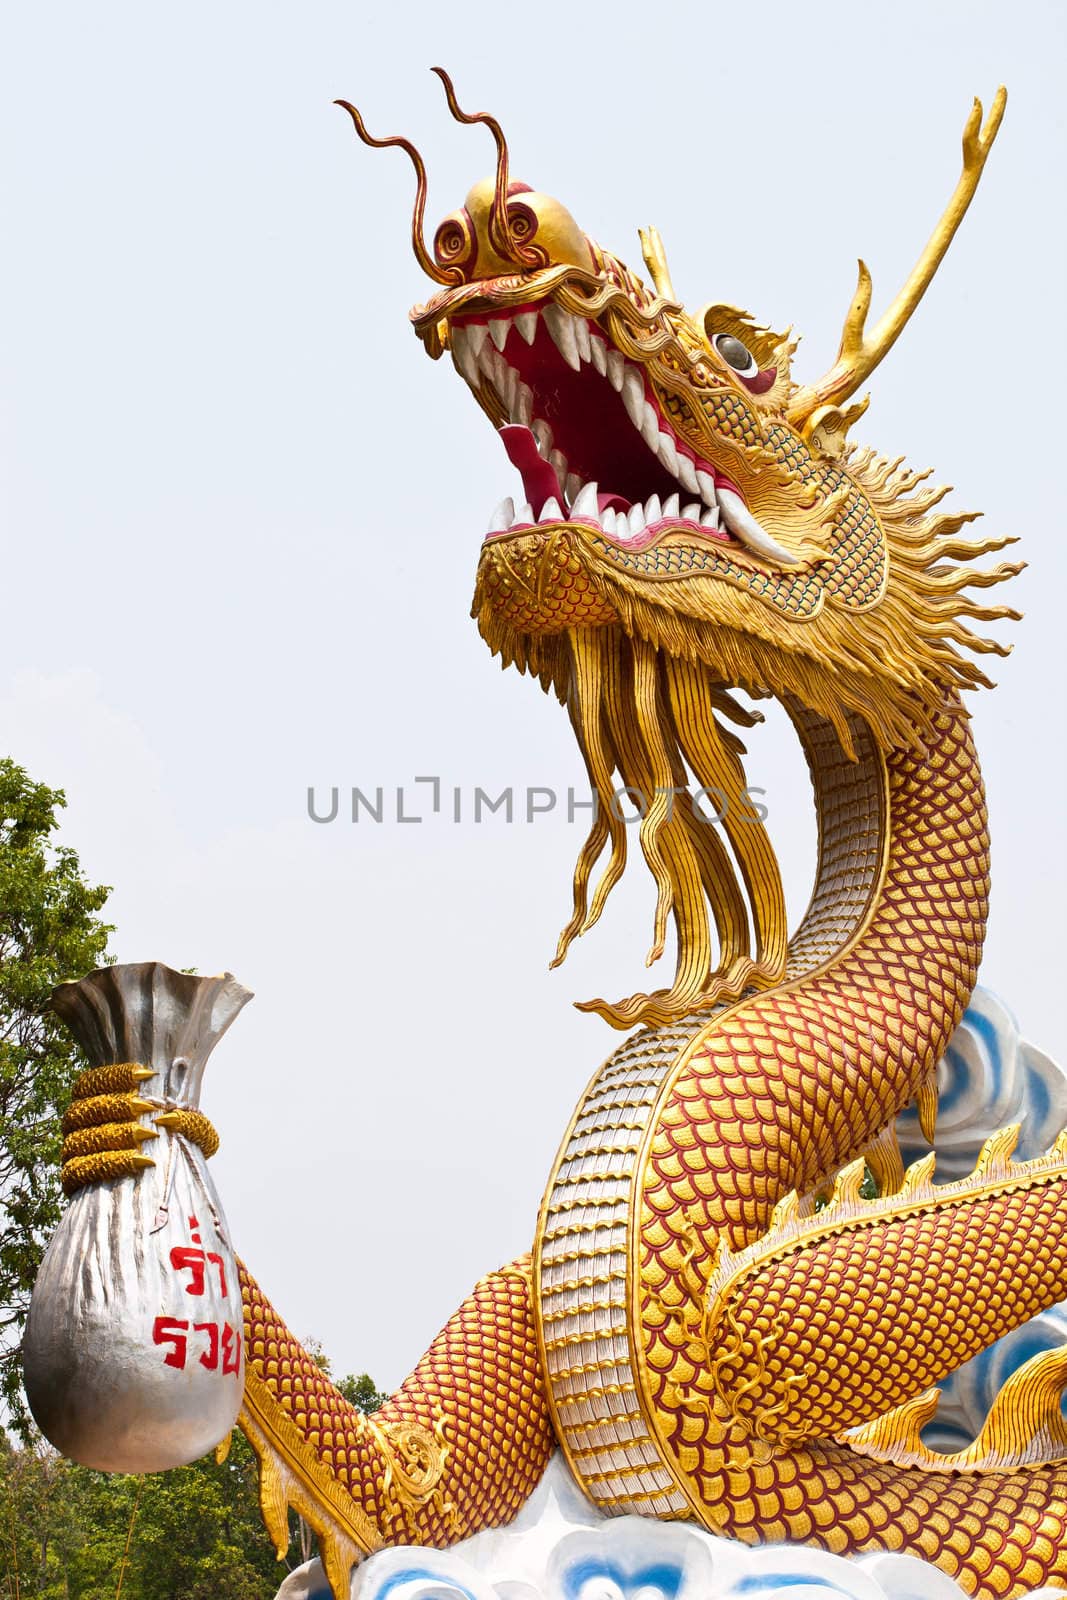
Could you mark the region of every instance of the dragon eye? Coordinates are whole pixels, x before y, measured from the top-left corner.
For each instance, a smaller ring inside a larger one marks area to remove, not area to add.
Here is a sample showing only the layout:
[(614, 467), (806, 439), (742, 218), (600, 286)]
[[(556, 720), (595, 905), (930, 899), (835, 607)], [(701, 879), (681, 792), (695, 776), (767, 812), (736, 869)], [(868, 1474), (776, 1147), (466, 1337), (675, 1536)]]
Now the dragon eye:
[(714, 336), (712, 342), (716, 351), (729, 366), (740, 375), (748, 377), (758, 376), (759, 369), (754, 357), (745, 345), (733, 335), (722, 333)]

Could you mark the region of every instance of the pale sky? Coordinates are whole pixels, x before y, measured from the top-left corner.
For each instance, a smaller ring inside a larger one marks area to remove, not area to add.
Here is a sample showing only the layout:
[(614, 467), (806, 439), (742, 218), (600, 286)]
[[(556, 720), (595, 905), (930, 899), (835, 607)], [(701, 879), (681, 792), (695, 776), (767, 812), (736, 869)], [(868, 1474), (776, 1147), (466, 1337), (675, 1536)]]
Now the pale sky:
[[(70, 796), (63, 833), (93, 879), (111, 883), (116, 955), (233, 972), (257, 993), (208, 1066), (203, 1105), (224, 1136), (213, 1167), (239, 1250), (297, 1333), (321, 1339), (337, 1365), (395, 1386), (478, 1276), (531, 1244), (540, 1192), (578, 1094), (617, 1036), (569, 1002), (643, 984), (652, 892), (637, 872), (563, 970), (548, 974), (583, 822), (312, 824), (305, 790), (405, 784), (421, 773), (462, 789), (578, 785), (581, 766), (560, 707), (491, 660), (467, 614), (482, 531), (516, 476), (450, 364), (430, 365), (407, 326), (407, 307), (428, 292), (406, 241), (413, 180), (399, 153), (365, 151), (332, 98), (355, 99), (374, 133), (407, 132), (428, 157), (431, 228), (491, 166), (489, 135), (453, 124), (429, 65), (450, 66), (462, 103), (503, 118), (517, 176), (562, 198), (589, 232), (638, 267), (637, 226), (658, 224), (686, 302), (732, 301), (804, 335), (796, 373), (813, 378), (832, 363), (860, 252), (874, 272), (876, 314), (900, 285), (953, 187), (969, 99), (1008, 83), (1009, 109), (975, 204), (922, 309), (871, 384), (874, 400), (856, 435), (957, 485), (956, 505), (984, 509), (989, 530), (1022, 533), (1031, 569), (1011, 587), (1026, 616), (995, 693), (973, 701), (994, 827), (994, 908), (983, 979), (1010, 1003), (1033, 1042), (1062, 1053), (1064, 515), (1062, 412), (1064, 11), (1052, 2), (843, 4), (533, 6), (190, 3), (180, 7), (62, 3), (9, 9), (0, 72), (5, 232), (0, 439), (6, 605), (0, 674), (0, 748)], [(765, 788), (796, 916), (804, 908), (814, 836), (806, 778), (782, 719), (752, 735), (750, 781)]]

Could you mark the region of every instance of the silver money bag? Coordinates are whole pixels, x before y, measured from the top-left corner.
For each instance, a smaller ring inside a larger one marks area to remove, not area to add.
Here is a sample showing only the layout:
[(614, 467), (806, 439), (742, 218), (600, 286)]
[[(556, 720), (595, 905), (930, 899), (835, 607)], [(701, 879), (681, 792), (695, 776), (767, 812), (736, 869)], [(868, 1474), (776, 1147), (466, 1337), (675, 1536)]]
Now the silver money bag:
[(129, 1175), (85, 1183), (73, 1196), (45, 1255), (35, 1284), (23, 1344), (24, 1379), (31, 1410), (42, 1432), (62, 1455), (107, 1472), (156, 1472), (195, 1461), (226, 1437), (240, 1411), (244, 1382), (241, 1294), (229, 1231), (202, 1149), (186, 1132), (192, 1121), (173, 1114), (197, 1112), (205, 1063), (216, 1042), (252, 995), (231, 976), (201, 977), (180, 973), (158, 962), (105, 967), (55, 990), (51, 1002), (95, 1068), (127, 1063), (152, 1071), (138, 1086), (141, 1125), (157, 1134), (138, 1147), (153, 1163)]

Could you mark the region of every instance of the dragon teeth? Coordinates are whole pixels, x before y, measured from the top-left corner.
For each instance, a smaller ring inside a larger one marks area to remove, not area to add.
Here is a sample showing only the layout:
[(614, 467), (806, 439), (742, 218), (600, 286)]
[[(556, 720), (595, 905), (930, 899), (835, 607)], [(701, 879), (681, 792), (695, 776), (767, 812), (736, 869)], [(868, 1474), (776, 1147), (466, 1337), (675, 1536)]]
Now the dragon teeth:
[(593, 339), (587, 321), (582, 317), (573, 315), (557, 305), (551, 304), (544, 308), (543, 315), (550, 334), (567, 363), (576, 371), (580, 370), (582, 362), (589, 363), (593, 361)]
[(739, 496), (727, 489), (719, 489), (719, 503), (722, 519), (730, 533), (755, 554), (759, 555), (778, 565), (793, 566), (798, 564), (798, 558), (775, 540), (752, 515)]
[(536, 309), (519, 313), (514, 318), (515, 324), (527, 345), (532, 345), (536, 334), (538, 315)]
[[(527, 502), (516, 512), (512, 497), (506, 497), (494, 511), (489, 522), (488, 534), (506, 533), (511, 527), (527, 524), (545, 524), (576, 518), (600, 526), (604, 532), (622, 541), (633, 539), (656, 524), (680, 518), (679, 495), (671, 494), (664, 503), (656, 494), (622, 512), (609, 507), (600, 513), (598, 506), (598, 483), (584, 483), (573, 473), (567, 477), (567, 504), (562, 504), (558, 496), (549, 497), (537, 518)], [(697, 520), (702, 508), (694, 503), (685, 508), (685, 516)], [(717, 526), (718, 512), (704, 512), (705, 526)]]
[(598, 508), (598, 483), (584, 483), (572, 472), (566, 479), (566, 504), (556, 495), (545, 502), (539, 517), (535, 517), (529, 504), (522, 505), (517, 514), (511, 496), (502, 501), (490, 517), (489, 534), (504, 532), (513, 526), (537, 523), (544, 524), (576, 518), (599, 525), (605, 533), (623, 541), (632, 539), (661, 522), (683, 519), (702, 522), (706, 528), (718, 530), (720, 518), (719, 508), (710, 510), (694, 502), (681, 509), (679, 494), (672, 494), (663, 502), (658, 493), (622, 512), (608, 506), (602, 513)]
[[(487, 375), (514, 422), (532, 429), (540, 456), (556, 470), (563, 493), (546, 501), (538, 520), (527, 502), (516, 513), (512, 497), (503, 499), (490, 517), (489, 535), (505, 532), (512, 526), (563, 521), (567, 513), (559, 502), (564, 496), (574, 515), (596, 523), (619, 540), (633, 539), (659, 521), (676, 519), (697, 522), (710, 531), (725, 530), (756, 554), (780, 566), (796, 566), (798, 558), (779, 543), (751, 514), (741, 497), (724, 488), (717, 490), (713, 472), (700, 469), (660, 421), (657, 411), (646, 396), (643, 370), (627, 360), (582, 318), (550, 303), (546, 307), (451, 328), (451, 346), (455, 365), (471, 387), (477, 390)], [(664, 468), (690, 493), (702, 495), (703, 504), (691, 500), (681, 509), (679, 492), (669, 494), (663, 503), (658, 493), (626, 512), (598, 511), (596, 483), (583, 484), (554, 444), (551, 426), (533, 415), (534, 393), (502, 356), (512, 323), (528, 346), (534, 344), (540, 315), (566, 363), (576, 372), (587, 362), (619, 392), (630, 420)]]
[(513, 498), (509, 496), (502, 500), (491, 516), (488, 529), (489, 534), (505, 532), (511, 527), (515, 520), (515, 507)]
[(480, 357), (480, 366), (483, 373), (487, 375), (497, 394), (507, 403), (507, 396), (509, 388), (509, 374), (511, 370), (489, 341), (483, 347)]
[(544, 459), (548, 460), (551, 454), (553, 439), (552, 431), (548, 424), (539, 419), (534, 419), (530, 426), (535, 438), (539, 452)]
[(692, 460), (682, 452), (677, 451), (677, 475), (683, 486), (691, 493), (696, 494), (700, 493), (700, 487)]
[[(644, 375), (639, 368), (625, 360), (620, 351), (610, 346), (580, 318), (570, 317), (558, 307), (547, 307), (545, 315), (555, 342), (573, 369), (579, 370), (581, 360), (589, 361), (622, 397), (627, 414), (649, 448), (671, 475), (690, 493), (703, 495), (708, 507), (716, 506), (714, 476), (698, 471), (691, 457), (679, 448), (673, 435), (662, 426), (656, 409), (645, 397)], [(678, 515), (678, 496), (672, 496), (673, 514)], [(692, 520), (699, 520), (700, 507)]]
[(543, 316), (551, 336), (568, 365), (575, 371), (580, 371), (581, 363), (575, 320), (571, 315), (555, 305), (549, 305), (544, 308)]
[(634, 367), (626, 366), (622, 391), (623, 402), (629, 416), (635, 427), (640, 431), (644, 423), (644, 392), (643, 379)]
[(713, 477), (704, 472), (697, 470), (696, 476), (700, 492), (709, 507), (713, 507), (717, 504), (715, 482)]
[(480, 376), (476, 354), (468, 340), (467, 331), (457, 328), (452, 332), (452, 348), (453, 358), (458, 370), (471, 387), (476, 389), (480, 383)]
[(598, 485), (594, 482), (583, 485), (572, 501), (570, 509), (572, 514), (576, 516), (590, 516), (598, 519)]
[(532, 421), (533, 407), (533, 395), (529, 387), (520, 382), (517, 387), (515, 398), (512, 409), (512, 421), (529, 427)]

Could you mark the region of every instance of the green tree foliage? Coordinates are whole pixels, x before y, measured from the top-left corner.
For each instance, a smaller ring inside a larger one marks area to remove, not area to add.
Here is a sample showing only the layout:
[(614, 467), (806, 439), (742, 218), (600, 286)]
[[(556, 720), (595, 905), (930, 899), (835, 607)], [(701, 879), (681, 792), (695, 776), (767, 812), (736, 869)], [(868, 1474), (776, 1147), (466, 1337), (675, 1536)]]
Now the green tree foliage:
[(0, 1395), (15, 1426), (25, 1433), (28, 1422), (21, 1393), (18, 1342), (42, 1251), (59, 1218), (61, 1198), (58, 1175), (59, 1124), (73, 1078), (81, 1065), (73, 1043), (47, 1008), (48, 995), (58, 982), (81, 975), (104, 962), (110, 928), (98, 917), (110, 890), (85, 882), (74, 850), (53, 842), (65, 794), (35, 782), (11, 760), (0, 760)]
[(114, 1600), (118, 1591), (129, 1600), (272, 1600), (286, 1569), (278, 1563), (259, 1519), (256, 1458), (242, 1435), (235, 1434), (227, 1461), (220, 1464), (211, 1456), (187, 1468), (147, 1477), (109, 1476), (73, 1466), (41, 1447), (9, 1449), (0, 1465), (0, 1595), (23, 1600)]
[[(61, 1122), (73, 1079), (85, 1062), (47, 1005), (53, 986), (103, 964), (112, 928), (99, 917), (110, 890), (85, 882), (75, 851), (54, 841), (64, 794), (33, 781), (12, 761), (0, 759), (0, 1394), (16, 1444), (0, 1428), (0, 1600), (272, 1600), (287, 1568), (279, 1564), (260, 1520), (256, 1456), (238, 1431), (224, 1463), (211, 1456), (178, 1471), (144, 1477), (103, 1475), (66, 1462), (37, 1437), (22, 1399), (18, 1344), (41, 1254), (59, 1219), (62, 1203), (58, 1167)], [(373, 1412), (385, 1399), (367, 1374), (342, 1378), (338, 1388), (360, 1411)], [(292, 1514), (290, 1567), (310, 1555), (308, 1532)], [(310, 1350), (327, 1373), (331, 1363), (313, 1340)]]
[[(290, 1514), (291, 1540), (286, 1562), (279, 1564), (261, 1521), (258, 1497), (258, 1470), (254, 1453), (242, 1434), (235, 1429), (226, 1461), (219, 1463), (212, 1455), (179, 1470), (150, 1476), (105, 1475), (68, 1463), (38, 1441), (13, 1447), (0, 1431), (0, 1600), (142, 1600), (272, 1600), (286, 1572), (314, 1554), (313, 1542), (295, 1514)], [(338, 1386), (360, 1410), (374, 1411), (384, 1398), (367, 1374), (343, 1378)]]
[(370, 1375), (365, 1373), (357, 1377), (352, 1375), (342, 1378), (336, 1385), (340, 1393), (357, 1409), (366, 1414), (374, 1413), (389, 1397), (384, 1392), (378, 1391)]

